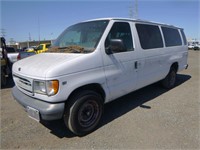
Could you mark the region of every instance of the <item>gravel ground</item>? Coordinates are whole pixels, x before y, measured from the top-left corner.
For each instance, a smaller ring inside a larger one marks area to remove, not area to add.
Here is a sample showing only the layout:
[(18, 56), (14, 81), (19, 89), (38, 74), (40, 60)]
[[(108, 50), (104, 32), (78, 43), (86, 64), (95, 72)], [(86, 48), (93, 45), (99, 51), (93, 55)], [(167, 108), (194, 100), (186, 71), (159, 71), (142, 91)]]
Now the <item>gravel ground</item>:
[(41, 124), (29, 118), (23, 109), (13, 98), (11, 94), (11, 90), (13, 83), (11, 80), (9, 86), (1, 90), (1, 127), (0, 131), (1, 139), (1, 149), (84, 149), (200, 149), (200, 102), (199, 77), (200, 65), (199, 60), (200, 56), (200, 52), (191, 50), (189, 53), (189, 68), (179, 73), (177, 77), (177, 83), (176, 87), (168, 91), (161, 88), (158, 84), (154, 84), (127, 95), (106, 105), (104, 114), (101, 122), (97, 130), (87, 136), (81, 137), (75, 136), (66, 129), (62, 121), (55, 121)]

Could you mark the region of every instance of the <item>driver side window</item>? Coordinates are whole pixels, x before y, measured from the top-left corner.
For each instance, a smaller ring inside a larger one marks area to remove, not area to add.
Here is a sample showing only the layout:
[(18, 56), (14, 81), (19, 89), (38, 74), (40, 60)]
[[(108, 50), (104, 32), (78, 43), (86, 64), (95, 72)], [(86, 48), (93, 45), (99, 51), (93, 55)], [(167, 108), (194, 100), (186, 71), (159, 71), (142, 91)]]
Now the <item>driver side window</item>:
[(106, 39), (105, 44), (105, 48), (108, 48), (110, 45), (110, 40), (117, 39), (123, 40), (122, 41), (125, 46), (126, 50), (124, 50), (124, 52), (131, 51), (133, 51), (133, 44), (131, 31), (129, 23), (123, 22), (115, 22), (112, 27)]

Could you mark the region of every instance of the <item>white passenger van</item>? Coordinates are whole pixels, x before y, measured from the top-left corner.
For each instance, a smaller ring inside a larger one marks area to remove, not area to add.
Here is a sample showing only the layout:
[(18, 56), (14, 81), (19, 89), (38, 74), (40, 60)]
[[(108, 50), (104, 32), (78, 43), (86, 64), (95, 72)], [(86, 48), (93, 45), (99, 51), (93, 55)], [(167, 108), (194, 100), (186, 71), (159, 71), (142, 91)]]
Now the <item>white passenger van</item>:
[(65, 124), (71, 131), (77, 135), (84, 135), (93, 131), (99, 122), (102, 115), (104, 104), (124, 95), (153, 83), (160, 81), (165, 88), (170, 89), (175, 86), (176, 76), (177, 72), (187, 68), (187, 60), (188, 54), (186, 38), (182, 29), (171, 25), (139, 20), (134, 20), (119, 18), (107, 18), (105, 19), (98, 19), (82, 22), (68, 27), (57, 39), (51, 48), (45, 53), (35, 55), (17, 62), (13, 66), (13, 78), (16, 85), (12, 91), (14, 97), (26, 110), (29, 116), (38, 121), (45, 120), (49, 120), (64, 119)]

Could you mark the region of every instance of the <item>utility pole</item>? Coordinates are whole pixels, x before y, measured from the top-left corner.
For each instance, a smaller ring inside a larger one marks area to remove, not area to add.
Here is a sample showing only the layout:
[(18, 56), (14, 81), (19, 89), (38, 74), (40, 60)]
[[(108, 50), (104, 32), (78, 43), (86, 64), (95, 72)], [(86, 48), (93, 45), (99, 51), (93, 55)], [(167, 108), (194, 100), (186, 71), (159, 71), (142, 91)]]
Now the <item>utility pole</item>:
[(6, 36), (6, 32), (4, 28), (2, 28), (0, 29), (1, 33), (1, 36), (4, 37)]
[(134, 5), (134, 18), (137, 19), (138, 19), (138, 0), (133, 1), (135, 2)]
[(40, 43), (40, 19), (38, 15), (38, 34), (39, 38), (38, 36), (39, 40), (39, 45)]
[(129, 16), (132, 20), (133, 16), (133, 1), (130, 2), (129, 11)]
[(31, 41), (31, 35), (29, 31), (29, 41)]
[(131, 18), (138, 19), (138, 0), (134, 0), (134, 4), (133, 1), (131, 1), (129, 9), (129, 17)]

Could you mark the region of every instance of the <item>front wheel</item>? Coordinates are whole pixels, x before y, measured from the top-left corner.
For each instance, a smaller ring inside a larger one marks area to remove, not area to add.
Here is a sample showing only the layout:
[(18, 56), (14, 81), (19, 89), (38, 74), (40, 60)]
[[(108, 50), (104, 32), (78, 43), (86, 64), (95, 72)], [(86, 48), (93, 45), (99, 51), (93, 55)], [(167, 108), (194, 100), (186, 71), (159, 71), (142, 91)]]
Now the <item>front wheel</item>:
[(70, 100), (66, 108), (64, 116), (64, 121), (66, 125), (70, 130), (71, 131), (77, 135), (82, 136), (87, 134), (93, 131), (98, 124), (102, 115), (103, 109), (103, 102), (102, 98), (98, 93), (91, 91), (83, 91), (81, 92), (76, 94), (76, 96), (73, 96)]
[(161, 82), (163, 87), (167, 89), (170, 89), (174, 87), (176, 82), (176, 69), (173, 67), (172, 66), (168, 74), (162, 81), (163, 82)]

